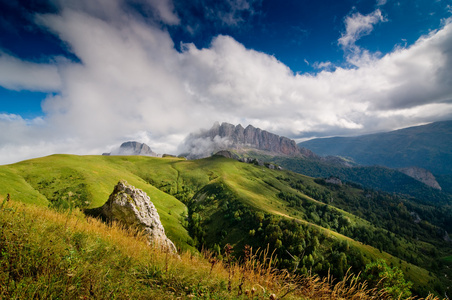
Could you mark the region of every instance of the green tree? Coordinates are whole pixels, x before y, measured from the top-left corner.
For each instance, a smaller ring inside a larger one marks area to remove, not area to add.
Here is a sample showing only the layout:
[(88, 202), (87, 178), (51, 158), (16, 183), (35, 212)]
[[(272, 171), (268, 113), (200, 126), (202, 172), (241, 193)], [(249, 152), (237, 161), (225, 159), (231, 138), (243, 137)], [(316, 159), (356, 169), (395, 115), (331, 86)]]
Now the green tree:
[(363, 278), (368, 281), (370, 287), (372, 287), (385, 289), (387, 293), (391, 295), (394, 298), (401, 298), (405, 299), (411, 296), (411, 290), (412, 282), (406, 281), (402, 272), (398, 267), (392, 267), (388, 266), (385, 260), (380, 259), (374, 262), (367, 264), (365, 270), (363, 274)]

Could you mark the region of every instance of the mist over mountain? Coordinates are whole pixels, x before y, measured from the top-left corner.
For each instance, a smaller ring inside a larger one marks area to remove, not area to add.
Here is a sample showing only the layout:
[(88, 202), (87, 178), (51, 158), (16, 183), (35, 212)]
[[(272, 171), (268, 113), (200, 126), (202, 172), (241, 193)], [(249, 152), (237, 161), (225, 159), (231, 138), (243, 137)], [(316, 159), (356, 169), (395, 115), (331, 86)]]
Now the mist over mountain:
[(452, 121), (443, 121), (420, 126), (411, 127), (394, 131), (354, 137), (339, 137), (316, 139), (303, 142), (297, 145), (307, 148), (320, 155), (332, 155), (346, 157), (361, 165), (380, 165), (393, 168), (420, 167), (428, 170), (436, 175), (452, 175)]
[(133, 155), (150, 156), (154, 157), (158, 156), (158, 154), (152, 151), (152, 150), (147, 144), (134, 141), (129, 141), (121, 144), (119, 148), (115, 149), (110, 153), (105, 153), (102, 155)]
[[(450, 192), (449, 183), (451, 175), (434, 175), (428, 169), (417, 167), (413, 161), (403, 168), (396, 168), (376, 163), (366, 165), (347, 153), (340, 155), (320, 156), (308, 149), (298, 145), (292, 140), (249, 125), (245, 128), (241, 125), (235, 125), (224, 122), (220, 124), (216, 122), (210, 129), (201, 130), (188, 136), (179, 148), (180, 155), (190, 159), (198, 159), (208, 157), (217, 153), (226, 151), (228, 157), (232, 157), (242, 161), (257, 160), (263, 163), (272, 163), (292, 171), (310, 176), (327, 178), (333, 176), (345, 181), (355, 182), (365, 187), (392, 192), (408, 194), (418, 198), (424, 198), (427, 194), (429, 201), (448, 202)], [(120, 148), (107, 155), (134, 155), (157, 156), (148, 145), (135, 142), (127, 142), (122, 144)], [(379, 154), (382, 156), (386, 155), (390, 158), (393, 154), (391, 146), (388, 141), (384, 141), (387, 145), (387, 153)], [(435, 149), (433, 144), (432, 151), (447, 151), (446, 147)], [(431, 190), (443, 190), (446, 194), (436, 192)], [(447, 138), (443, 137), (441, 142), (448, 143)], [(427, 160), (432, 155), (425, 153)], [(401, 151), (396, 147), (396, 151)]]
[(225, 122), (221, 124), (216, 122), (210, 130), (202, 130), (198, 133), (192, 133), (186, 138), (181, 147), (182, 156), (183, 155), (190, 159), (194, 159), (207, 157), (219, 151), (231, 149), (239, 151), (253, 149), (267, 152), (268, 154), (294, 156), (301, 156), (302, 153), (294, 140), (271, 133), (249, 125), (245, 128), (240, 125), (233, 125)]

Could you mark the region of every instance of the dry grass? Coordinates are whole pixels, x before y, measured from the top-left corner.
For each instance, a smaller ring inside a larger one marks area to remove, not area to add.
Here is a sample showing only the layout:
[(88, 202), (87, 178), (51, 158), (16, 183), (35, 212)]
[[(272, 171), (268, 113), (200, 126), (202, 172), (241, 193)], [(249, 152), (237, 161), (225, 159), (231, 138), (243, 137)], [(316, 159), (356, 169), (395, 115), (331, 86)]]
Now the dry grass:
[[(229, 270), (229, 274), (233, 274), (231, 285), (236, 287), (237, 295), (249, 299), (360, 299), (365, 300), (388, 299), (393, 299), (384, 290), (370, 289), (365, 282), (360, 282), (359, 277), (349, 273), (346, 274), (342, 280), (336, 281), (330, 276), (321, 278), (316, 275), (299, 276), (291, 274), (285, 270), (281, 271), (273, 267), (275, 258), (267, 249), (250, 255), (250, 258), (241, 264), (235, 264), (230, 268), (222, 262), (216, 264), (218, 269), (223, 270)], [(429, 296), (424, 300), (438, 300), (439, 298), (433, 296)], [(413, 297), (408, 299), (416, 299), (420, 300), (422, 299)]]
[[(286, 271), (280, 271), (274, 268), (275, 256), (266, 249), (253, 252), (251, 248), (246, 249), (245, 260), (241, 263), (234, 262), (229, 254), (225, 253), (223, 260), (219, 260), (206, 251), (202, 254), (186, 252), (174, 256), (156, 247), (149, 247), (144, 237), (135, 231), (116, 224), (107, 225), (98, 220), (86, 216), (78, 210), (63, 214), (46, 208), (16, 203), (5, 199), (0, 210), (0, 298), (29, 299), (46, 299), (50, 298), (67, 299), (223, 299), (390, 299), (384, 292), (368, 289), (365, 283), (360, 283), (354, 275), (348, 274), (340, 281), (335, 283), (331, 277), (321, 278), (314, 276), (295, 276)], [(431, 296), (429, 300), (437, 299)]]

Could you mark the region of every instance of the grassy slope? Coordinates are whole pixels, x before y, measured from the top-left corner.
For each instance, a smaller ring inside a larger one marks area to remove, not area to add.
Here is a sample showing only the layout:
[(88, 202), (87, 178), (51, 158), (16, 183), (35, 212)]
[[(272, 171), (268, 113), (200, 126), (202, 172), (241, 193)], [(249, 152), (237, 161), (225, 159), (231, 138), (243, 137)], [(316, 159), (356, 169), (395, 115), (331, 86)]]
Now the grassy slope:
[[(168, 235), (179, 247), (190, 248), (186, 243), (190, 238), (187, 232), (180, 224), (180, 215), (186, 213), (186, 207), (180, 201), (156, 188), (169, 191), (173, 194), (184, 191), (184, 185), (195, 191), (212, 181), (220, 179), (232, 190), (236, 193), (243, 202), (257, 209), (289, 218), (297, 218), (296, 212), (275, 195), (280, 191), (291, 189), (275, 178), (282, 173), (286, 176), (296, 176), (312, 182), (312, 178), (288, 172), (273, 170), (218, 157), (195, 161), (189, 161), (173, 158), (125, 157), (87, 156), (56, 155), (27, 161), (12, 165), (0, 167), (0, 197), (5, 197), (8, 192), (12, 197), (28, 203), (33, 202), (43, 206), (48, 203), (43, 195), (68, 185), (86, 184), (86, 188), (91, 200), (90, 207), (99, 207), (106, 201), (114, 186), (120, 179), (124, 179), (136, 187), (144, 190), (155, 204)], [(398, 259), (367, 245), (361, 244), (330, 230), (316, 226), (326, 234), (347, 240), (371, 258), (384, 258), (405, 270), (409, 269), (407, 277), (421, 286), (431, 279), (427, 271), (402, 261), (401, 266)], [(367, 222), (349, 215), (354, 222)], [(39, 184), (44, 181), (53, 183), (44, 187)]]
[[(32, 205), (21, 205), (13, 200), (0, 208), (0, 227), (7, 230), (2, 231), (0, 265), (0, 299), (170, 299), (192, 298), (215, 299), (236, 299), (236, 291), (229, 292), (226, 287), (228, 273), (220, 262), (214, 270), (207, 260), (186, 251), (178, 256), (172, 256), (148, 246), (145, 240), (118, 226), (108, 226), (97, 220), (86, 218), (77, 210), (67, 214)], [(248, 281), (243, 288), (249, 289), (255, 284), (265, 285), (267, 295), (269, 291), (277, 292), (280, 287), (277, 278), (272, 277), (275, 284), (267, 285), (263, 282), (265, 278), (255, 282)], [(238, 287), (244, 269), (235, 268), (236, 275), (231, 280), (231, 285)]]
[[(275, 178), (282, 172), (239, 162), (224, 158), (215, 158), (214, 171), (220, 175), (229, 188), (235, 191), (244, 202), (252, 207), (290, 219), (294, 218), (303, 222), (304, 221), (296, 218), (297, 211), (285, 205), (283, 201), (276, 196), (279, 191), (293, 190), (282, 183)], [(408, 279), (420, 286), (427, 285), (428, 281), (433, 279), (427, 270), (406, 262), (385, 252), (381, 252), (375, 248), (355, 241), (343, 235), (328, 229), (312, 224), (310, 224), (323, 232), (327, 235), (331, 235), (342, 240), (346, 240), (352, 245), (356, 247), (360, 250), (368, 257), (372, 259), (383, 258), (394, 265), (404, 270), (407, 274)], [(372, 226), (366, 221), (341, 210), (340, 211), (352, 219), (352, 222)], [(289, 172), (283, 171), (284, 175), (300, 177), (307, 181), (313, 182), (313, 178)], [(313, 201), (317, 201), (305, 195), (304, 198)], [(210, 161), (214, 158), (209, 158), (204, 161)]]
[[(378, 299), (386, 292), (370, 290), (350, 276), (346, 276), (342, 281), (336, 282), (309, 276), (287, 278), (287, 274), (275, 272), (270, 264), (262, 264), (252, 259), (248, 262), (248, 266), (254, 265), (254, 269), (246, 266), (233, 263), (229, 264), (220, 260), (209, 260), (189, 252), (183, 252), (178, 255), (169, 255), (157, 248), (149, 247), (145, 239), (115, 224), (109, 226), (96, 219), (84, 216), (77, 208), (69, 214), (34, 205), (24, 204), (12, 200), (0, 207), (0, 235), (0, 299), (7, 299), (251, 299), (337, 299), (358, 298), (364, 300)], [(439, 300), (431, 297), (424, 300)]]
[(23, 202), (28, 203), (34, 203), (40, 205), (47, 205), (49, 203), (45, 197), (37, 191), (19, 175), (15, 171), (3, 166), (4, 167), (0, 167), (0, 176), (1, 180), (0, 187), (0, 200), (3, 200), (9, 193), (11, 198), (19, 199)]
[[(81, 184), (85, 184), (84, 188), (89, 196), (90, 202), (89, 207), (100, 207), (106, 202), (114, 187), (119, 180), (124, 180), (136, 187), (146, 192), (157, 209), (167, 234), (179, 247), (188, 248), (187, 242), (190, 238), (186, 230), (180, 223), (181, 216), (186, 213), (186, 206), (172, 196), (162, 192), (131, 172), (134, 168), (135, 164), (139, 164), (143, 158), (133, 158), (90, 156), (54, 155), (47, 157), (30, 160), (7, 166), (0, 167), (0, 171), (7, 176), (1, 178), (1, 184), (0, 197), (5, 197), (10, 192), (12, 197), (28, 203), (34, 203), (45, 206), (48, 202), (42, 194), (46, 194), (49, 198), (56, 191)], [(22, 195), (14, 192), (21, 189), (21, 185), (26, 192)]]
[[(193, 161), (177, 161), (172, 163), (172, 167), (179, 171), (178, 183), (180, 184), (188, 182), (196, 186), (201, 186), (208, 183), (210, 179), (221, 178), (228, 186), (232, 190), (236, 192), (243, 202), (257, 209), (282, 216), (288, 218), (296, 218), (296, 210), (290, 208), (280, 199), (276, 196), (279, 191), (284, 191), (291, 189), (275, 178), (282, 173), (280, 171), (267, 169), (263, 167), (259, 167), (220, 157)], [(408, 278), (419, 285), (425, 285), (432, 278), (427, 270), (418, 267), (404, 261), (400, 262), (398, 258), (369, 246), (355, 241), (336, 232), (315, 225), (311, 225), (319, 229), (328, 235), (332, 235), (338, 238), (347, 240), (370, 258), (383, 258), (394, 265), (408, 271)], [(351, 218), (353, 222), (356, 222), (370, 226), (368, 222), (342, 211), (345, 214)], [(284, 174), (294, 176), (301, 177), (305, 180), (313, 182), (313, 179), (308, 177), (297, 174), (284, 172)], [(158, 171), (154, 170), (155, 174), (169, 173), (161, 169)], [(306, 196), (305, 199), (315, 200)], [(160, 165), (160, 167), (168, 168), (166, 166)]]

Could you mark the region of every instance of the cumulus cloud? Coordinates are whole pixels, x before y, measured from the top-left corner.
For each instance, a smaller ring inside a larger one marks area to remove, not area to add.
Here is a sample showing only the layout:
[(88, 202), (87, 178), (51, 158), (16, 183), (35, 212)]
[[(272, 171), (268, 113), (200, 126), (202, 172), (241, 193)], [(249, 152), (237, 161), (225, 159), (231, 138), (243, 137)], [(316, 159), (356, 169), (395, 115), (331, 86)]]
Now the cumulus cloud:
[(359, 67), (371, 63), (379, 57), (379, 53), (372, 54), (367, 50), (360, 47), (355, 43), (364, 36), (369, 35), (373, 30), (375, 25), (381, 22), (386, 22), (387, 20), (382, 14), (381, 9), (376, 9), (375, 11), (367, 15), (363, 15), (358, 12), (348, 16), (345, 19), (345, 31), (338, 40), (338, 44), (342, 47), (345, 52), (347, 60), (350, 64)]
[(21, 116), (13, 114), (0, 114), (0, 163), (5, 164), (29, 158), (43, 156), (55, 153), (74, 153), (72, 148), (67, 147), (69, 140), (60, 135), (58, 139), (53, 138), (55, 131), (46, 129), (46, 123), (42, 118), (28, 119), (23, 119)]
[[(42, 27), (58, 36), (81, 61), (76, 63), (34, 64), (6, 55), (6, 62), (13, 61), (10, 73), (17, 73), (21, 70), (46, 70), (56, 78), (54, 82), (37, 75), (28, 80), (19, 76), (10, 84), (5, 78), (0, 83), (4, 87), (59, 91), (51, 95), (43, 102), (44, 118), (27, 121), (18, 116), (4, 115), (0, 118), (0, 163), (6, 163), (30, 157), (54, 153), (98, 154), (109, 151), (125, 141), (134, 140), (147, 143), (156, 153), (177, 153), (179, 144), (187, 134), (201, 128), (209, 128), (216, 121), (247, 124), (293, 138), (303, 138), (313, 135), (350, 134), (392, 129), (447, 118), (452, 115), (452, 53), (452, 24), (447, 21), (441, 29), (422, 37), (410, 47), (399, 48), (381, 57), (367, 60), (363, 55), (356, 57), (356, 68), (325, 69), (316, 74), (294, 74), (288, 67), (271, 55), (248, 49), (229, 36), (216, 36), (208, 48), (199, 48), (192, 44), (184, 44), (178, 52), (169, 34), (159, 23), (153, 23), (124, 11), (120, 0), (95, 0), (106, 7), (102, 12), (88, 6), (91, 1), (63, 1), (57, 14), (39, 15), (36, 20)], [(342, 38), (343, 45), (349, 47), (365, 34), (369, 34), (375, 24), (382, 21), (381, 11), (368, 16), (352, 15), (346, 22), (346, 31)], [(210, 145), (199, 141), (200, 149), (209, 149)], [(156, 10), (149, 0), (147, 9)]]

